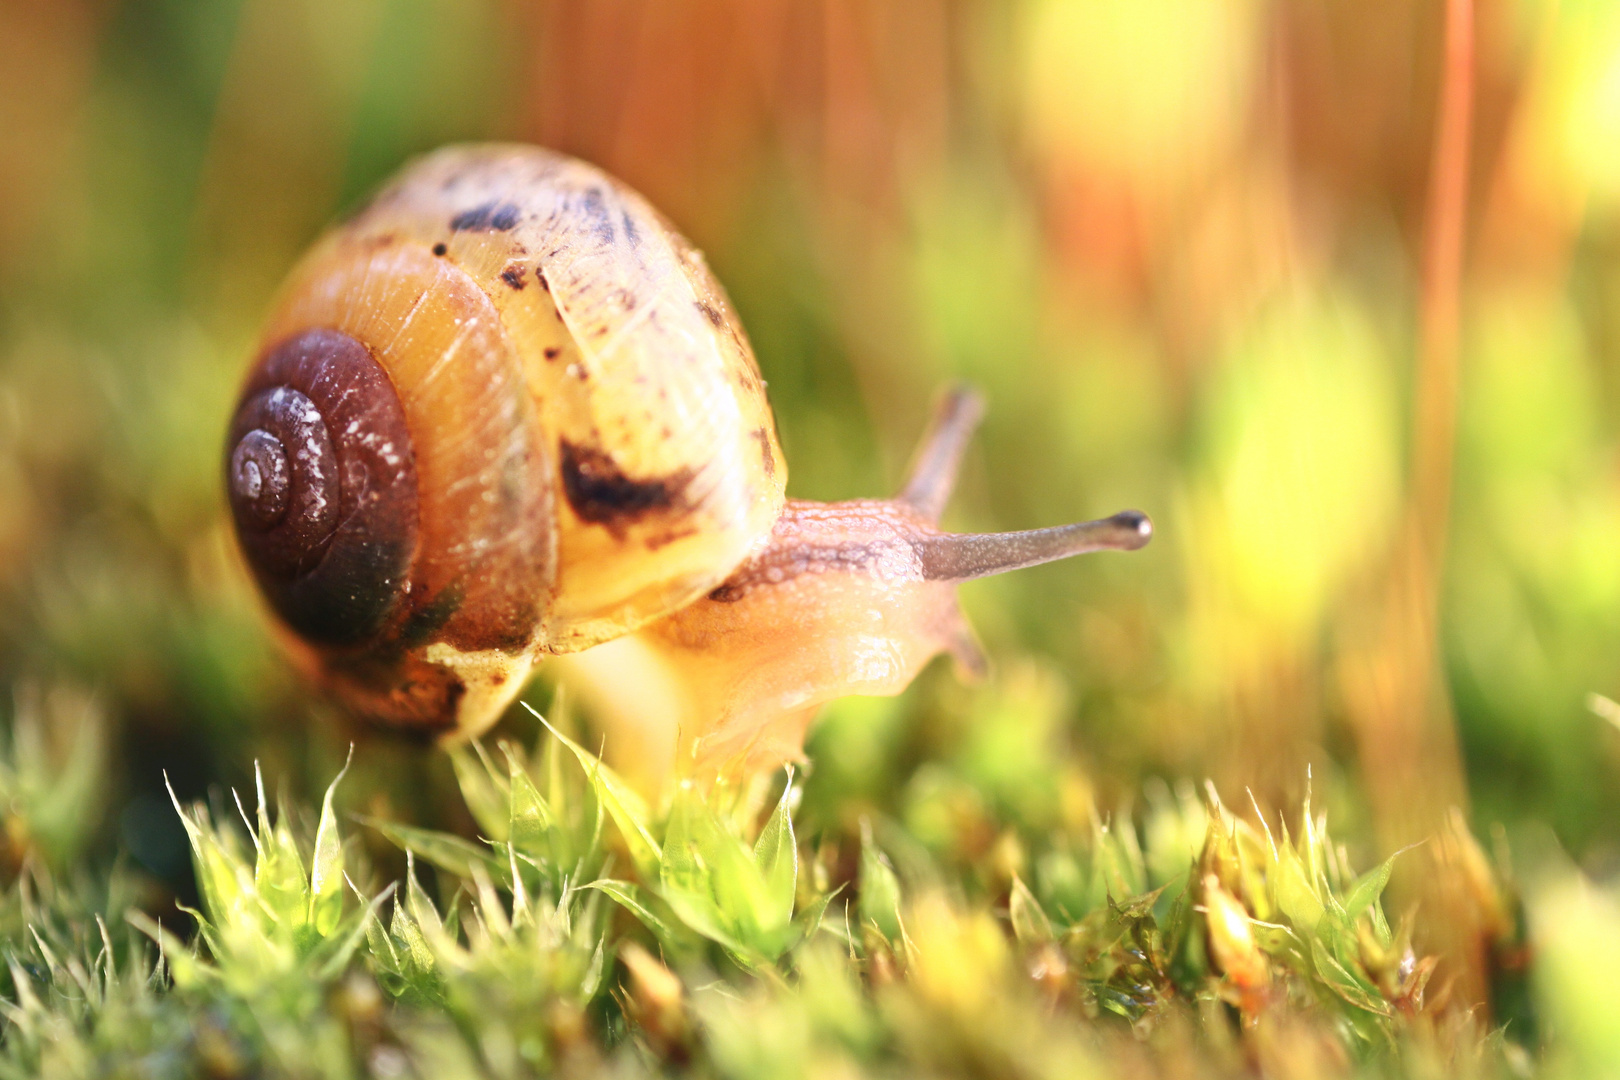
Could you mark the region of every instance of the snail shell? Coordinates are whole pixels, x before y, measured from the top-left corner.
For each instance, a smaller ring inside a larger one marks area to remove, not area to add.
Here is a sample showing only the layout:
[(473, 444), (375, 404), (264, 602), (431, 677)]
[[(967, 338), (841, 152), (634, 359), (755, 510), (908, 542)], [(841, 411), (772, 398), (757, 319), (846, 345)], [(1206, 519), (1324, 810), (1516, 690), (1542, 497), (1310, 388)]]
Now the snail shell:
[(539, 655), (585, 649), (683, 607), (720, 586), (780, 517), (786, 471), (757, 366), (733, 311), (699, 254), (639, 196), (588, 164), (529, 146), (480, 146), (441, 150), (415, 163), (359, 213), (326, 236), (294, 271), (272, 313), (231, 424), (226, 453), (226, 488), (246, 560), (303, 665), (356, 711), (374, 720), (433, 729), (481, 730), (506, 705)]

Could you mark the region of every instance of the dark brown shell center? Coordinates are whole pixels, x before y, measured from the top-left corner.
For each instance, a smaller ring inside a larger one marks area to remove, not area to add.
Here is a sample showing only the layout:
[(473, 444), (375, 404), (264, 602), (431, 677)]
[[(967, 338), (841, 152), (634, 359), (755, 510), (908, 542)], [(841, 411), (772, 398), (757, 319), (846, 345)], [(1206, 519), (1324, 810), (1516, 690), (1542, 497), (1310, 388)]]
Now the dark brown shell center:
[(248, 547), (268, 571), (290, 578), (310, 571), (324, 555), (338, 525), (341, 488), (339, 457), (320, 408), (304, 393), (288, 386), (276, 386), (249, 397), (238, 411), (237, 426), (249, 428), (236, 443), (228, 464), (228, 488), (239, 531), (257, 538)]
[(226, 460), (226, 487), (241, 546), (267, 599), (287, 623), (308, 640), (329, 644), (358, 644), (377, 633), (404, 592), (417, 545), (418, 494), (412, 446), (402, 406), (389, 377), (362, 343), (333, 329), (311, 329), (277, 344), (254, 366), (231, 427)]
[(232, 453), (229, 470), (229, 492), (233, 507), (240, 518), (259, 528), (270, 527), (283, 518), (287, 507), (288, 485), (288, 466), (285, 449), (279, 439), (269, 432), (256, 427), (242, 438)]

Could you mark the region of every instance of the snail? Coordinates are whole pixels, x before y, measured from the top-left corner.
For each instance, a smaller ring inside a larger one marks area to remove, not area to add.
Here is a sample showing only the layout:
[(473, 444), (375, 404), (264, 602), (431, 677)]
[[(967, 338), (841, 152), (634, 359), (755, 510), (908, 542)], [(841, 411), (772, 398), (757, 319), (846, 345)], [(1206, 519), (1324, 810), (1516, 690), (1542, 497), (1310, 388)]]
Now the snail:
[(228, 430), (224, 479), (241, 551), (299, 666), (359, 718), (457, 739), (483, 732), (519, 692), (536, 661), (617, 641), (661, 660), (680, 735), (680, 769), (709, 775), (773, 765), (797, 757), (814, 707), (844, 693), (895, 693), (942, 650), (971, 670), (984, 662), (954, 599), (958, 582), (1094, 550), (1140, 548), (1152, 535), (1147, 516), (1131, 511), (1098, 521), (1009, 534), (946, 534), (936, 526), (982, 406), (971, 390), (949, 392), (897, 498), (823, 504), (785, 498), (786, 469), (760, 373), (737, 317), (700, 253), (639, 195), (590, 165), (534, 147), (492, 145), (444, 148), (411, 164), (363, 209), (325, 235), (293, 271), (272, 310)]

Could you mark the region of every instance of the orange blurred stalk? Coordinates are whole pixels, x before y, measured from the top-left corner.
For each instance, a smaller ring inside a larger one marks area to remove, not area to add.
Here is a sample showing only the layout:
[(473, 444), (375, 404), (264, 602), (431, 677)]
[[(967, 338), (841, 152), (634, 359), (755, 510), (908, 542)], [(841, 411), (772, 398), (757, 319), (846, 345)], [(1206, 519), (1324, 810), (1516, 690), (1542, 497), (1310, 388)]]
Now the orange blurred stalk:
[(1431, 571), (1441, 565), (1449, 516), (1459, 377), (1460, 297), (1467, 204), (1474, 86), (1474, 17), (1472, 0), (1447, 0), (1442, 90), (1426, 208), (1419, 358), (1416, 390), (1412, 496), (1422, 545)]
[[(1426, 206), (1419, 335), (1414, 386), (1413, 445), (1405, 527), (1398, 539), (1380, 603), (1347, 657), (1343, 671), (1346, 698), (1383, 845), (1393, 849), (1434, 836), (1450, 811), (1467, 800), (1447, 688), (1442, 675), (1439, 624), (1440, 587), (1449, 522), (1459, 390), (1461, 298), (1474, 87), (1474, 14), (1472, 0), (1446, 0), (1441, 91)], [(1432, 848), (1407, 879), (1406, 899), (1417, 902), (1429, 913), (1425, 924), (1435, 928), (1427, 949), (1447, 957), (1457, 993), (1474, 1002), (1485, 996), (1477, 916), (1453, 875), (1435, 872)]]

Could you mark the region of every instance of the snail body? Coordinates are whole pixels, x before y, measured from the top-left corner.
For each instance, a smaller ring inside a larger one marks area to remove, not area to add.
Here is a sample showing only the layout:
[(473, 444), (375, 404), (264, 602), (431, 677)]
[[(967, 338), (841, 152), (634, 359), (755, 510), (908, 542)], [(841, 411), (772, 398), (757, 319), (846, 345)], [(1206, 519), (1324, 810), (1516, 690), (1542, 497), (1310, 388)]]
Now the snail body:
[(949, 398), (908, 487), (897, 500), (815, 504), (785, 499), (786, 470), (758, 368), (729, 302), (696, 250), (638, 195), (587, 164), (533, 147), (479, 146), (442, 149), (409, 167), (365, 208), (320, 241), (293, 272), (272, 312), (227, 435), (226, 488), (244, 556), (300, 665), (355, 713), (369, 720), (457, 736), (479, 733), (501, 713), (538, 659), (623, 639), (666, 659), (681, 682), (683, 767), (712, 771), (729, 763), (772, 764), (797, 754), (808, 709), (841, 692), (896, 692), (926, 660), (946, 648), (972, 667), (978, 656), (955, 604), (954, 584), (969, 577), (1100, 547), (1140, 547), (1150, 532), (1142, 515), (1000, 537), (954, 537), (934, 527), (978, 407), (965, 392)]

